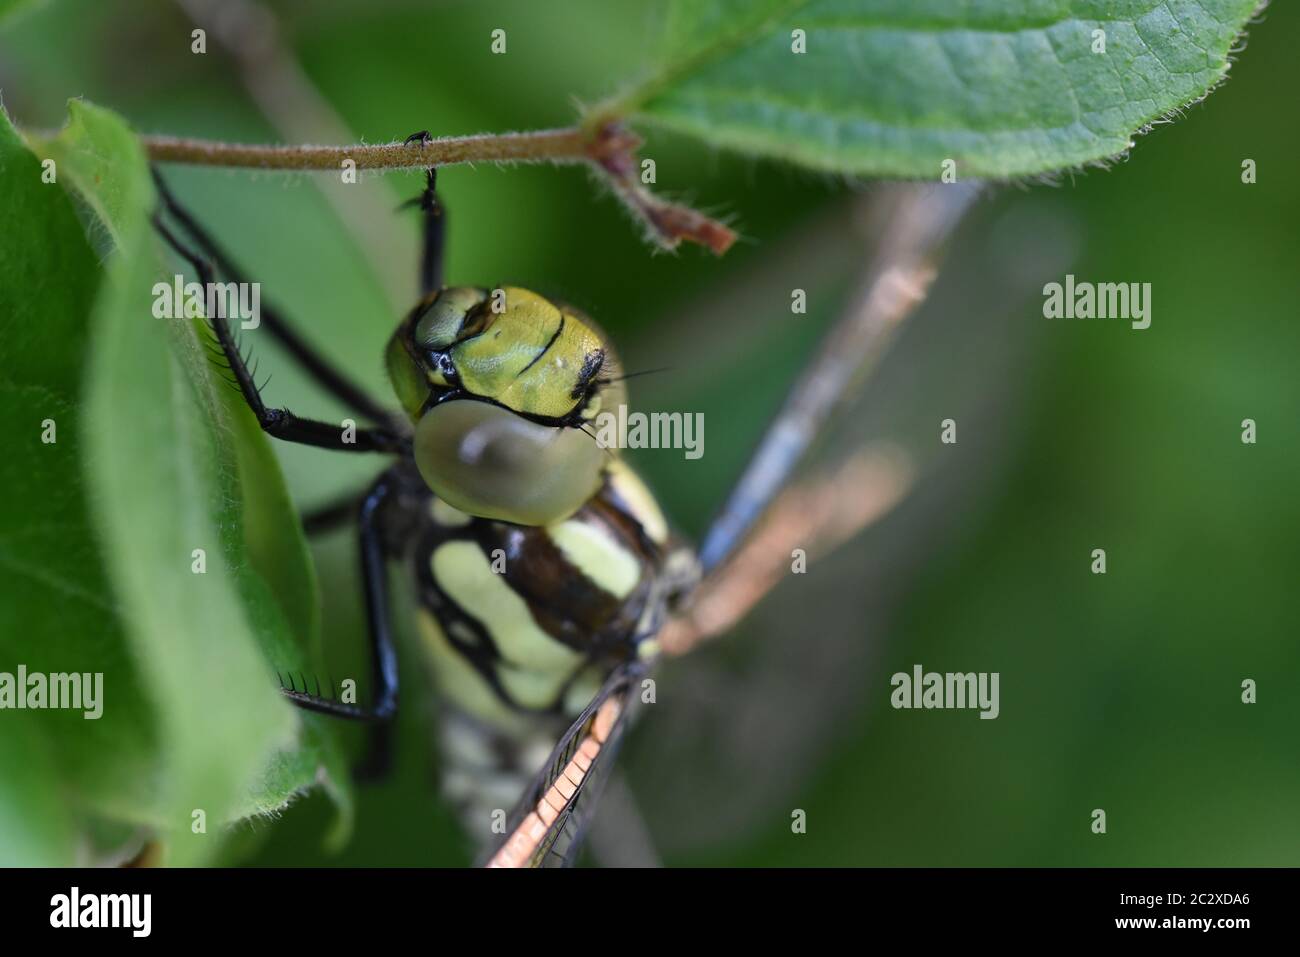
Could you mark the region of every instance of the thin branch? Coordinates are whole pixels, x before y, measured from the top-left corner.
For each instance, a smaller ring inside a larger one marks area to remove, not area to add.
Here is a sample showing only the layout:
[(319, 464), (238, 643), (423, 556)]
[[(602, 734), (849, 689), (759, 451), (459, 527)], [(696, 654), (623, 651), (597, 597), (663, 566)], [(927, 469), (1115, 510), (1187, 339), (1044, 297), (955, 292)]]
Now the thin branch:
[(794, 385), (699, 548), (706, 573), (723, 563), (736, 549), (798, 465), (828, 418), (851, 398), (887, 348), (895, 331), (926, 295), (937, 270), (936, 263), (942, 245), (978, 192), (978, 184), (916, 184), (894, 187), (882, 203), (875, 260), (852, 305), (827, 335), (818, 353)]
[(476, 162), (541, 162), (574, 163), (590, 161), (593, 142), (591, 132), (575, 127), (530, 132), (435, 138), (425, 142), (395, 142), (377, 145), (325, 146), (289, 146), (234, 144), (215, 141), (148, 135), (141, 137), (151, 159), (156, 161), (271, 170), (341, 170), (345, 161), (352, 160), (358, 169), (418, 169)]
[(667, 248), (674, 248), (680, 240), (687, 240), (707, 247), (716, 255), (723, 255), (736, 240), (736, 233), (724, 224), (686, 206), (662, 200), (645, 187), (640, 180), (635, 150), (638, 141), (619, 149), (607, 150), (592, 158), (593, 165), (604, 177), (621, 201), (646, 224), (654, 238)]
[(725, 253), (737, 236), (728, 226), (688, 207), (660, 200), (643, 187), (635, 174), (640, 138), (617, 122), (605, 122), (592, 128), (573, 127), (517, 133), (434, 138), (426, 140), (337, 147), (250, 145), (152, 135), (140, 137), (153, 161), (270, 170), (340, 170), (348, 159), (359, 169), (375, 170), (436, 167), (475, 162), (543, 162), (590, 165), (636, 216), (645, 222), (654, 240), (670, 250), (684, 240), (704, 245), (717, 255)]
[(669, 621), (658, 637), (664, 652), (674, 657), (687, 653), (704, 641), (732, 630), (789, 572), (793, 549), (804, 548), (809, 562), (823, 558), (887, 513), (908, 494), (915, 478), (911, 464), (902, 453), (885, 447), (859, 451), (837, 468), (788, 489), (779, 496), (753, 534), (729, 562), (703, 583), (685, 612)]
[(680, 655), (737, 624), (788, 572), (793, 548), (803, 548), (810, 557), (833, 550), (894, 506), (912, 485), (912, 465), (896, 451), (861, 450), (834, 469), (782, 490), (829, 418), (855, 395), (890, 344), (897, 329), (925, 297), (934, 278), (941, 249), (978, 192), (978, 185), (899, 185), (873, 207), (877, 240), (867, 274), (850, 306), (828, 334), (817, 355), (796, 382), (699, 549), (706, 576), (687, 607), (665, 626), (658, 639), (666, 654)]

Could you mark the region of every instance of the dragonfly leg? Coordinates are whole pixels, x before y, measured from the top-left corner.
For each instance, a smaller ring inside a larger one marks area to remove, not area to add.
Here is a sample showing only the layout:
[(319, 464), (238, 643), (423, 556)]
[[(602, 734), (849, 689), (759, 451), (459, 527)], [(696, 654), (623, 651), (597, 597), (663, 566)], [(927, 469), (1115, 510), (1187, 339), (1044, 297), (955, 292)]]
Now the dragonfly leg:
[[(417, 207), (423, 212), (423, 241), (420, 265), (420, 291), (423, 298), (441, 289), (443, 278), (444, 244), (446, 214), (436, 191), (437, 169), (431, 167), (426, 170), (426, 185), (421, 195), (404, 205)], [(431, 140), (428, 131), (419, 131), (406, 138), (405, 143), (418, 142), (425, 144)]]
[[(409, 446), (409, 439), (392, 428), (385, 426), (363, 428), (298, 417), (286, 409), (268, 407), (264, 402), (237, 344), (227, 319), (218, 309), (208, 319), (239, 389), (263, 430), (271, 436), (287, 441), (341, 451), (370, 451), (404, 453)], [(186, 245), (169, 229), (160, 216), (154, 216), (154, 226), (171, 247), (194, 268), (204, 288), (209, 289), (214, 281), (212, 268), (208, 261)]]
[[(361, 501), (358, 513), (360, 532), (360, 556), (370, 648), (371, 682), (376, 694), (375, 703), (367, 707), (291, 688), (282, 690), (285, 696), (304, 709), (350, 720), (373, 722), (388, 722), (396, 712), (398, 696), (398, 675), (396, 654), (392, 634), (388, 594), (387, 560), (389, 556), (379, 520), (382, 508), (392, 491), (392, 479), (386, 474), (376, 482)], [(374, 771), (374, 754), (367, 762), (367, 771)]]
[[(386, 424), (392, 421), (392, 413), (341, 372), (295, 331), (284, 315), (272, 305), (263, 302), (260, 306), (261, 325), (278, 341), (318, 385), (337, 398), (346, 406), (373, 422)], [(247, 283), (246, 277), (202, 224), (181, 205), (156, 169), (153, 174), (155, 184), (166, 210), (183, 228), (202, 254), (215, 265), (217, 271), (231, 281), (242, 284)]]

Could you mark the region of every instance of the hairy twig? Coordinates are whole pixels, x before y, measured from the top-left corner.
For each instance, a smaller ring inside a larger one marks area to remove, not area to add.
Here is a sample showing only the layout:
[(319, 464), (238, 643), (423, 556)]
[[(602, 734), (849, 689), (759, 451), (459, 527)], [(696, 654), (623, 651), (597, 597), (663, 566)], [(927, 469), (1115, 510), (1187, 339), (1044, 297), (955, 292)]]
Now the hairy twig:
[[(643, 185), (639, 177), (635, 151), (640, 144), (636, 138), (624, 139), (620, 148), (603, 150), (592, 158), (593, 164), (628, 208), (648, 225), (652, 237), (668, 248), (673, 248), (683, 239), (704, 245), (717, 255), (725, 253), (735, 241), (736, 235), (729, 227), (687, 206), (666, 202), (655, 195)], [(624, 132), (615, 124), (605, 128), (618, 138)]]
[(415, 169), (478, 162), (539, 162), (580, 163), (594, 158), (588, 149), (594, 149), (592, 135), (578, 126), (530, 132), (434, 138), (425, 141), (397, 142), (376, 145), (324, 146), (302, 145), (285, 146), (242, 144), (154, 135), (141, 137), (151, 158), (156, 161), (269, 170), (339, 171), (350, 159), (358, 170)]
[(670, 249), (683, 240), (698, 243), (721, 256), (735, 240), (735, 234), (729, 227), (685, 206), (669, 203), (652, 195), (637, 181), (635, 153), (642, 140), (617, 122), (608, 121), (591, 128), (577, 126), (529, 132), (434, 138), (374, 145), (332, 146), (285, 146), (230, 144), (214, 141), (157, 136), (141, 137), (150, 156), (154, 161), (273, 170), (340, 170), (348, 160), (358, 169), (426, 168), (477, 162), (543, 162), (590, 165), (630, 210), (646, 223), (655, 241)]

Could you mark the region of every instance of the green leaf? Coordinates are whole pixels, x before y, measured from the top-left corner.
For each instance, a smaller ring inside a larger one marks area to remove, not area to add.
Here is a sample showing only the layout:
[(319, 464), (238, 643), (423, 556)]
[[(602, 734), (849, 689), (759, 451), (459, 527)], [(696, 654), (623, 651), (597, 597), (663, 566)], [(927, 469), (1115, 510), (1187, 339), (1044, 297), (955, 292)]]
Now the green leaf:
[[(50, 584), (44, 614), (29, 604), (13, 612), (16, 621), (45, 620), (67, 632), (68, 670), (104, 671), (104, 719), (61, 724), (52, 735), (73, 779), (85, 774), (78, 743), (96, 734), (90, 727), (120, 722), (137, 733), (124, 741), (139, 794), (118, 788), (107, 795), (84, 779), (77, 789), (98, 813), (159, 828), (170, 839), (174, 863), (194, 863), (212, 856), (224, 821), (275, 810), (322, 779), (340, 806), (342, 829), (351, 820), (347, 778), (334, 740), (313, 717), (301, 716), (278, 695), (273, 669), (303, 668), (319, 640), (316, 583), (302, 534), (268, 444), (239, 396), (216, 376), (204, 350), (205, 324), (153, 317), (154, 285), (179, 271), (166, 263), (148, 218), (155, 201), (144, 152), (125, 124), (109, 112), (72, 101), (68, 127), (37, 147), (57, 164), (57, 178), (86, 208), (90, 235), (106, 243), (102, 283), (91, 307), (96, 262), (60, 189), (41, 184), (37, 159), (14, 149), (13, 130), (4, 122), (9, 152), (24, 175), (12, 180), (32, 208), (32, 235), (6, 242), (6, 267), (15, 251), (29, 281), (15, 286), (27, 308), (12, 321), (16, 379), (0, 385), (11, 390), (51, 382), (61, 387), (58, 454), (40, 462), (38, 407), (24, 411), (15, 434), (31, 436), (32, 455), (53, 481), (30, 488), (34, 508), (49, 494), (58, 496), (64, 526), (41, 527), (26, 512), (13, 528), (0, 527), (0, 560)], [(83, 591), (97, 621), (69, 629), (65, 611)], [(53, 660), (22, 640), (8, 654)], [(205, 811), (207, 834), (192, 834), (192, 811)], [(121, 758), (112, 740), (98, 742), (108, 764)], [(205, 572), (192, 571), (196, 548), (205, 551)], [(57, 197), (62, 218), (49, 212)]]
[[(21, 807), (40, 795), (24, 826), (44, 839), (0, 846), (0, 863), (13, 864), (44, 852), (47, 863), (70, 863), (69, 848), (48, 819), (62, 814), (64, 793), (78, 802), (78, 811), (133, 821), (147, 820), (154, 799), (150, 782), (156, 771), (153, 710), (142, 694), (103, 560), (94, 540), (82, 477), (82, 365), (90, 314), (101, 270), (65, 192), (55, 183), (42, 182), (43, 169), (0, 111), (0, 220), (6, 227), (0, 246), (0, 342), (4, 343), (0, 375), (0, 433), (9, 437), (0, 471), (8, 501), (0, 513), (0, 670), (13, 675), (20, 664), (33, 673), (82, 672), (110, 674), (113, 703), (98, 720), (85, 720), (78, 711), (1, 712), (0, 721), (8, 745), (0, 750), (0, 806)], [(44, 754), (41, 765), (33, 765), (32, 753)]]
[[(1003, 177), (1037, 174), (1102, 161), (1132, 147), (1132, 135), (1205, 94), (1226, 74), (1228, 52), (1259, 0), (899, 0), (675, 0), (669, 8), (664, 68), (610, 108), (699, 138), (711, 144), (841, 173), (937, 178), (946, 159), (955, 160), (958, 176)], [(795, 29), (804, 31), (807, 52), (793, 53)], [(1094, 52), (1099, 30), (1104, 32), (1104, 53)]]
[(44, 867), (66, 865), (74, 862), (74, 827), (72, 814), (65, 801), (48, 742), (32, 712), (14, 712), (5, 716), (5, 733), (0, 736), (0, 771), (4, 776), (4, 787), (0, 787), (0, 863), (7, 867)]

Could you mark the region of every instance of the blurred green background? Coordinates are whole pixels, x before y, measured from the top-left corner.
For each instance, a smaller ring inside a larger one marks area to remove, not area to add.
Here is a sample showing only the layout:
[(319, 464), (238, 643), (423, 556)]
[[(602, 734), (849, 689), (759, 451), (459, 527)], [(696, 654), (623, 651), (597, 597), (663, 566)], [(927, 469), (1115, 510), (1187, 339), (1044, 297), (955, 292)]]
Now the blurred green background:
[[(601, 834), (635, 831), (628, 794), (666, 864), (1248, 865), (1300, 863), (1300, 651), (1295, 640), (1300, 554), (1298, 247), (1300, 136), (1292, 119), (1300, 12), (1276, 3), (1252, 31), (1227, 84), (1172, 125), (1157, 127), (1115, 168), (992, 190), (957, 236), (937, 289), (830, 444), (838, 448), (885, 436), (909, 450), (921, 468), (914, 496), (852, 546), (788, 581), (738, 633), (662, 672), (659, 697), (634, 734)], [(450, 211), (448, 280), (527, 285), (585, 307), (613, 333), (629, 369), (672, 367), (633, 383), (634, 406), (705, 412), (707, 454), (697, 462), (659, 451), (635, 456), (681, 529), (698, 535), (863, 263), (851, 222), (874, 188), (728, 155), (645, 129), (662, 190), (733, 219), (745, 239), (720, 262), (695, 249), (653, 255), (625, 214), (577, 169), (454, 167), (439, 178)], [(560, 126), (648, 66), (662, 15), (661, 3), (328, 3), (269, 3), (309, 83), (338, 115), (350, 140), (387, 141), (423, 128), (440, 135)], [(382, 344), (415, 293), (416, 222), (393, 208), (421, 185), (415, 173), (368, 178), (360, 202), (330, 177), (169, 168), (175, 188), (314, 341), (380, 392)], [(141, 131), (243, 141), (284, 140), (217, 41), (195, 57), (185, 10), (167, 1), (48, 0), (0, 32), (0, 97), (20, 126), (56, 128), (74, 95), (118, 110)], [(404, 648), (399, 771), (389, 783), (361, 789), (354, 839), (336, 856), (321, 847), (331, 808), (318, 796), (238, 831), (226, 859), (264, 864), (434, 864), (466, 861), (468, 848), (438, 797), (420, 662)], [(1153, 326), (1044, 320), (1040, 287), (1069, 271), (1081, 279), (1152, 283)], [(918, 662), (928, 670), (1001, 672), (1001, 716), (891, 710), (889, 676)], [(339, 673), (362, 660), (352, 541), (341, 533), (318, 543), (330, 665)], [(375, 466), (296, 447), (279, 449), (293, 495), (303, 507), (362, 484)], [(256, 343), (273, 401), (322, 417), (342, 411), (312, 390), (268, 344)], [(810, 316), (790, 322), (789, 289), (810, 290)], [(939, 446), (939, 420), (958, 420), (958, 445)], [(487, 37), (506, 28), (509, 54), (491, 56)], [(645, 858), (602, 838), (606, 860)], [(1108, 574), (1088, 573), (1094, 547), (1107, 549)], [(1242, 445), (1240, 421), (1256, 419), (1259, 443)], [(1242, 679), (1259, 683), (1258, 704), (1240, 703)], [(1090, 833), (1092, 809), (1106, 809), (1108, 834)], [(807, 834), (790, 833), (793, 808), (808, 812)], [(1241, 184), (1243, 159), (1257, 161), (1258, 183)]]

